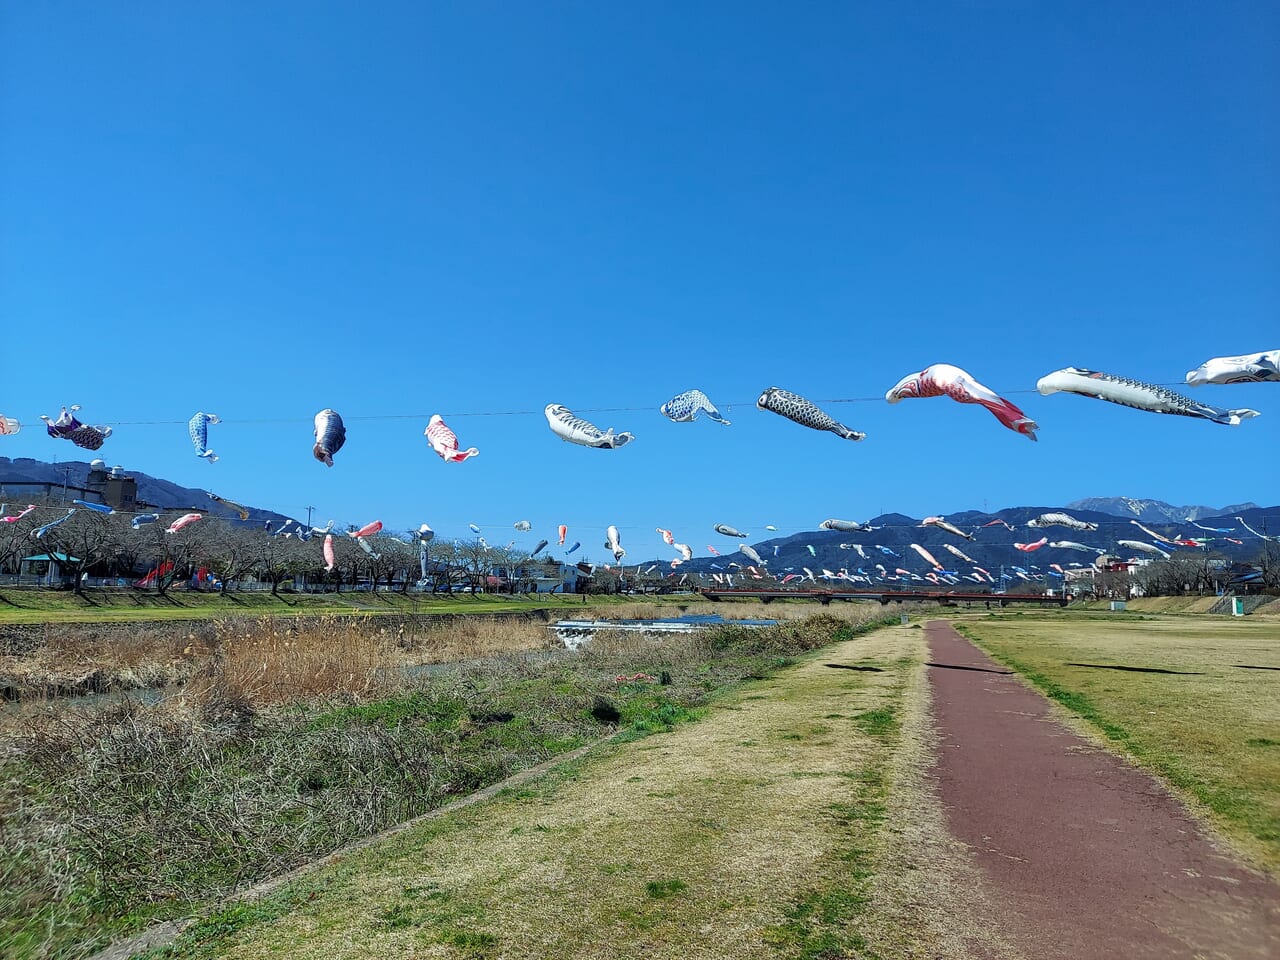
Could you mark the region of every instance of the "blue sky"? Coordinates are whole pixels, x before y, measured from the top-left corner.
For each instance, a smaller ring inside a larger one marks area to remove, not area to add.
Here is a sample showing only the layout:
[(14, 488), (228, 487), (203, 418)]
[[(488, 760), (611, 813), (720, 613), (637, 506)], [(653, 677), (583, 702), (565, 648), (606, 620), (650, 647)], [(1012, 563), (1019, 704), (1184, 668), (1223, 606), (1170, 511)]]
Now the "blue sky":
[[(425, 521), (447, 536), (477, 522), (496, 543), (517, 519), (533, 521), (532, 541), (562, 522), (594, 552), (608, 523), (656, 551), (659, 525), (704, 554), (714, 522), (789, 532), (895, 510), (915, 516), (1123, 494), (1186, 503), (1277, 502), (1280, 384), (1198, 388), (1197, 400), (1264, 413), (1237, 428), (1139, 412), (1076, 396), (1031, 394), (1037, 378), (1069, 364), (1170, 384), (1209, 357), (1280, 348), (1280, 9), (1274, 4), (733, 4), (5, 4), (0, 10), (0, 308), (7, 343), (0, 412), (25, 422), (21, 435), (0, 439), (0, 455), (87, 460), (89, 455), (44, 435), (37, 415), (79, 401), (85, 421), (116, 425), (102, 455), (109, 461), (284, 513), (409, 528)], [(937, 361), (959, 364), (1041, 424), (1039, 444), (1006, 431), (982, 409), (935, 398), (888, 405), (880, 398), (899, 378)], [(772, 384), (809, 396), (869, 439), (856, 445), (754, 409), (755, 396)], [(568, 446), (552, 436), (540, 411), (552, 401), (568, 407), (638, 438), (615, 452)], [(312, 414), (329, 405), (346, 417), (350, 439), (331, 470), (310, 458)], [(668, 423), (656, 408), (695, 385), (717, 402), (734, 425)], [(421, 436), (437, 411), (480, 457), (445, 465)], [(183, 424), (197, 408), (218, 413), (212, 467), (194, 456)]]

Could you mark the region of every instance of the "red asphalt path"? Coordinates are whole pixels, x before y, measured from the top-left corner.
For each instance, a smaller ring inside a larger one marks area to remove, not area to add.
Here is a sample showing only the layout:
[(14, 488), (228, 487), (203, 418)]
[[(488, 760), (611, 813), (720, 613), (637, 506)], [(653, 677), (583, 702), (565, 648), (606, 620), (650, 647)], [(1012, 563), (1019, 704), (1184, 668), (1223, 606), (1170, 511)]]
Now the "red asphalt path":
[(1232, 960), (1280, 959), (1280, 885), (1242, 866), (1210, 842), (1199, 824), (1158, 780), (1078, 736), (1053, 717), (1048, 701), (964, 639), (947, 622), (933, 621), (925, 627), (932, 661), (929, 670), (939, 742), (934, 774), (952, 835), (968, 845), (997, 905), (1009, 918), (1003, 936), (1034, 960), (1221, 958)]

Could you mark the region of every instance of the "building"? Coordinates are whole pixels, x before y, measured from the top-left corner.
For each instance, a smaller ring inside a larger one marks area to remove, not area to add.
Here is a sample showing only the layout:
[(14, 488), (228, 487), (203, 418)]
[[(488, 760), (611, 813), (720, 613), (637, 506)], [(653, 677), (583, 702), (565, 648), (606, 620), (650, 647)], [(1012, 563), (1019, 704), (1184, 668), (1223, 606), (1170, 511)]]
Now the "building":
[(13, 481), (0, 483), (0, 500), (12, 503), (24, 502), (34, 502), (43, 499), (54, 502), (68, 502), (74, 499), (80, 499), (90, 502), (103, 502), (99, 491), (58, 482), (29, 481)]
[(125, 475), (123, 467), (119, 465), (107, 469), (105, 461), (98, 459), (91, 462), (89, 472), (85, 482), (87, 487), (97, 495), (91, 499), (107, 504), (118, 511), (131, 512), (137, 508), (137, 479)]
[(63, 564), (80, 563), (79, 559), (57, 552), (23, 557), (20, 562), (20, 577), (30, 577), (48, 586), (67, 585), (71, 583), (71, 577), (64, 573)]

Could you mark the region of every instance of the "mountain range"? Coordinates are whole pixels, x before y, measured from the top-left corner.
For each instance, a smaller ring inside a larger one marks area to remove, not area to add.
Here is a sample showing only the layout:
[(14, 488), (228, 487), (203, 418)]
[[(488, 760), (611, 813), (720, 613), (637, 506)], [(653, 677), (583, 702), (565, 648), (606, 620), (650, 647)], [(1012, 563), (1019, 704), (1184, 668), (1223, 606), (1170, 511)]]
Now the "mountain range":
[(1251, 502), (1230, 505), (1219, 508), (1200, 506), (1174, 506), (1158, 500), (1113, 497), (1109, 498), (1088, 498), (1072, 501), (1066, 505), (1067, 509), (1087, 510), (1136, 519), (1142, 522), (1168, 522), (1197, 521), (1205, 517), (1232, 516), (1248, 510), (1257, 509), (1259, 504)]
[[(1118, 540), (1156, 542), (1135, 524), (1141, 524), (1170, 539), (1212, 537), (1207, 549), (1234, 562), (1256, 562), (1265, 543), (1244, 525), (1266, 535), (1280, 534), (1280, 506), (1260, 507), (1252, 502), (1221, 507), (1175, 506), (1156, 500), (1118, 497), (1080, 499), (1066, 505), (1020, 506), (991, 512), (961, 511), (944, 518), (975, 539), (968, 540), (900, 513), (887, 513), (866, 521), (874, 530), (856, 533), (816, 530), (769, 538), (726, 538), (708, 528), (705, 536), (677, 531), (677, 540), (689, 541), (699, 556), (678, 568), (686, 572), (712, 573), (733, 563), (751, 563), (738, 549), (743, 541), (758, 552), (771, 572), (831, 569), (855, 572), (860, 567), (875, 575), (877, 563), (892, 573), (898, 566), (921, 575), (932, 567), (910, 544), (919, 544), (946, 569), (966, 573), (974, 566), (946, 548), (949, 544), (989, 571), (1012, 565), (1036, 571), (1073, 564), (1089, 565), (1100, 550), (1123, 557), (1159, 557), (1117, 544)], [(233, 517), (234, 513), (210, 500), (206, 489), (186, 487), (136, 471), (128, 472), (137, 482), (138, 499), (159, 509), (193, 509), (216, 516)], [(31, 482), (83, 487), (91, 466), (86, 462), (49, 463), (28, 458), (0, 458), (0, 484)], [(675, 551), (629, 541), (626, 564), (667, 566)], [(1061, 526), (1029, 528), (1026, 521), (1053, 512), (1065, 512), (1076, 519), (1098, 525), (1096, 531), (1077, 531)], [(1096, 549), (1087, 551), (1045, 546), (1028, 553), (1013, 545), (1034, 543), (1045, 537), (1051, 542), (1073, 541)], [(283, 514), (247, 506), (252, 522), (284, 520)], [(1174, 555), (1199, 549), (1159, 543), (1159, 547)], [(714, 546), (722, 555), (711, 556), (702, 544)]]
[[(209, 499), (208, 492), (201, 488), (189, 488), (137, 471), (127, 471), (127, 475), (136, 480), (138, 501), (151, 507), (170, 510), (193, 510), (206, 514), (230, 518), (239, 516), (235, 512)], [(50, 463), (30, 458), (0, 458), (0, 487), (14, 483), (44, 483), (84, 488), (91, 466), (89, 462), (73, 461)], [(250, 513), (250, 522), (287, 519), (283, 515), (273, 511), (258, 509), (245, 504)]]
[[(945, 569), (964, 575), (976, 565), (995, 572), (1002, 567), (1021, 567), (1034, 574), (1047, 572), (1052, 566), (1088, 566), (1102, 552), (1123, 558), (1160, 559), (1160, 554), (1118, 544), (1122, 540), (1144, 542), (1175, 556), (1200, 553), (1201, 547), (1176, 546), (1159, 541), (1138, 527), (1138, 523), (1169, 539), (1212, 538), (1203, 549), (1230, 562), (1258, 562), (1267, 543), (1246, 527), (1273, 536), (1280, 532), (1280, 506), (1208, 509), (1194, 521), (1140, 520), (1129, 510), (1127, 514), (1052, 505), (1007, 508), (995, 512), (963, 511), (947, 515), (946, 521), (974, 539), (965, 539), (936, 526), (922, 526), (919, 519), (896, 513), (883, 514), (865, 522), (873, 529), (856, 533), (816, 530), (767, 539), (711, 537), (708, 543), (720, 551), (720, 556), (700, 556), (677, 567), (680, 571), (704, 573), (727, 572), (729, 563), (753, 564), (738, 548), (745, 542), (761, 556), (771, 574), (800, 573), (807, 567), (819, 576), (822, 570), (877, 573), (877, 563), (891, 574), (899, 567), (922, 576), (933, 567), (911, 544), (920, 545)], [(1081, 531), (1062, 526), (1028, 527), (1026, 522), (1049, 513), (1067, 513), (1071, 518), (1096, 525), (1097, 530)], [(1172, 515), (1184, 510), (1158, 501), (1140, 501), (1145, 504), (1162, 506)], [(1070, 542), (1092, 548), (1087, 550), (1049, 546), (1055, 542)], [(1015, 544), (1031, 545), (1044, 538), (1049, 542), (1031, 551), (1020, 550)], [(971, 559), (967, 561), (948, 549), (948, 544)], [(659, 557), (654, 562), (666, 565), (670, 558)], [(1272, 543), (1272, 551), (1280, 550), (1280, 543)]]

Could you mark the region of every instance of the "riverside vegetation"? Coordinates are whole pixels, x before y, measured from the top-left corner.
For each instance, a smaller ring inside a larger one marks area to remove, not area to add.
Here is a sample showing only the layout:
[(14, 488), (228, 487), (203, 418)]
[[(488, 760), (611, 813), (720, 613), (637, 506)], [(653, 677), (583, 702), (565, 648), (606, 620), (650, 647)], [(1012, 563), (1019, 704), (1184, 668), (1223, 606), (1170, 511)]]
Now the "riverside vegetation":
[[(187, 916), (243, 886), (270, 877), (605, 735), (643, 736), (697, 717), (714, 695), (748, 678), (763, 676), (804, 653), (884, 622), (881, 608), (859, 606), (803, 619), (783, 604), (770, 613), (790, 617), (772, 628), (716, 627), (694, 635), (601, 634), (578, 652), (548, 651), (544, 622), (460, 619), (423, 626), (379, 620), (262, 621), (219, 625), (210, 637), (140, 634), (99, 651), (100, 669), (112, 670), (110, 651), (130, 649), (129, 670), (144, 670), (151, 659), (185, 664), (181, 691), (150, 705), (125, 695), (97, 707), (44, 709), (23, 714), (0, 740), (0, 934), (6, 957), (83, 957), (113, 938), (159, 919)], [(628, 609), (633, 616), (672, 612), (668, 604), (659, 611)]]

